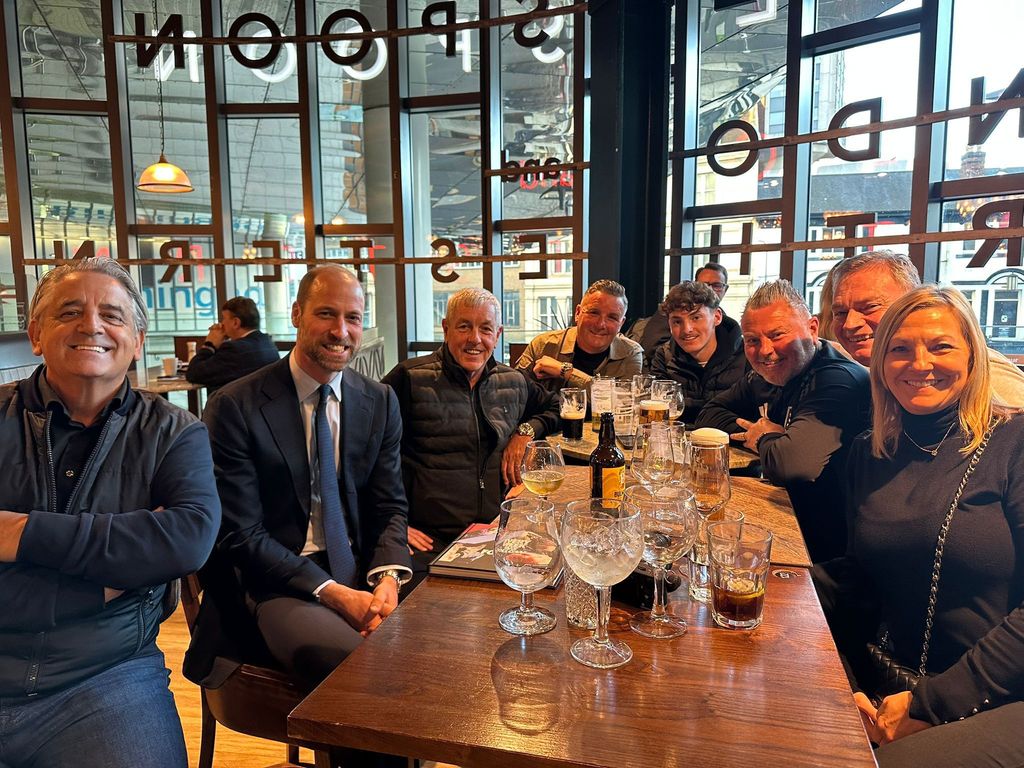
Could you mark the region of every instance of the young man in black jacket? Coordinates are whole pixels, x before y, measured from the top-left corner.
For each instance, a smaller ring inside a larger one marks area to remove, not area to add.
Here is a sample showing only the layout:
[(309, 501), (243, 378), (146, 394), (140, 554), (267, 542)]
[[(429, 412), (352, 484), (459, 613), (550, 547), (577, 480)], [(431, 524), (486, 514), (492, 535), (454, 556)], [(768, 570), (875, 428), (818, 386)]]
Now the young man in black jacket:
[(712, 288), (701, 282), (685, 281), (671, 288), (661, 306), (661, 310), (668, 318), (671, 338), (656, 349), (650, 363), (650, 372), (657, 378), (674, 380), (682, 386), (685, 399), (683, 418), (685, 423), (692, 424), (708, 400), (732, 386), (741, 378), (747, 366), (743, 353), (740, 329), (736, 321), (725, 316), (719, 306), (719, 298)]

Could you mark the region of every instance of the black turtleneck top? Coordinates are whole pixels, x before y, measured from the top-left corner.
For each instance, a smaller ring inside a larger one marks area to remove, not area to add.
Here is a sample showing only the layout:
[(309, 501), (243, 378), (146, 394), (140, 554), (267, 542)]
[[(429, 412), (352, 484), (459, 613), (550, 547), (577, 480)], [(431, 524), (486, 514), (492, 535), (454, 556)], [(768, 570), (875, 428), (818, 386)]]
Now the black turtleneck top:
[[(962, 718), (1024, 697), (1024, 416), (997, 426), (959, 501), (946, 540), (927, 668), (929, 675), (915, 691), (910, 716), (935, 724)], [(875, 604), (889, 632), (892, 651), (900, 662), (915, 669), (919, 666), (937, 537), (971, 457), (960, 452), (967, 443), (958, 424), (957, 406), (926, 416), (902, 415), (904, 429), (892, 460), (871, 457), (869, 431), (856, 440), (850, 454), (848, 500), (852, 523), (849, 576), (862, 582), (855, 591)]]

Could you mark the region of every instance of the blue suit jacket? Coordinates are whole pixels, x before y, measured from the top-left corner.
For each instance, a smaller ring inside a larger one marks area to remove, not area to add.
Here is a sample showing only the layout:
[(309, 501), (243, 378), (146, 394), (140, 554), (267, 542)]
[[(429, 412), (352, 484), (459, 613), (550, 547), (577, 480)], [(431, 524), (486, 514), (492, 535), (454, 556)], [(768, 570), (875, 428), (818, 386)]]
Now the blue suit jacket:
[[(205, 679), (215, 655), (248, 661), (256, 629), (244, 610), (243, 591), (257, 601), (274, 594), (307, 597), (330, 576), (300, 552), (305, 544), (310, 512), (310, 475), (304, 431), (287, 357), (221, 389), (209, 400), (203, 417), (210, 434), (218, 489), (224, 511), (217, 547), (203, 574), (204, 601), (186, 663), (186, 674), (195, 681)], [(397, 399), (391, 389), (348, 368), (342, 376), (342, 430), (339, 481), (350, 533), (362, 572), (386, 564), (410, 565), (407, 542), (407, 505), (401, 473), (400, 452), (402, 425)]]

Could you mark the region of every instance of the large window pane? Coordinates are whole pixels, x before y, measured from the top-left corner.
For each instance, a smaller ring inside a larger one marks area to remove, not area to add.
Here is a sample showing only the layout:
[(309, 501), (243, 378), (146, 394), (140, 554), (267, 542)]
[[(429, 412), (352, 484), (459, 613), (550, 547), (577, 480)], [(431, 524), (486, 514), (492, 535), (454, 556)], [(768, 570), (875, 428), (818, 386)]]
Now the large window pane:
[[(297, 63), (295, 43), (282, 43), (279, 47), (276, 57), (262, 68), (252, 69), (242, 64), (232, 53), (229, 47), (224, 46), (226, 90), (227, 101), (237, 103), (295, 102), (298, 96)], [(257, 5), (249, 0), (223, 0), (223, 19), (225, 35), (229, 32), (236, 19), (248, 13), (257, 12), (271, 19), (283, 35), (295, 35), (295, 0), (262, 0)], [(240, 37), (268, 37), (272, 34), (264, 22), (251, 21), (242, 25), (237, 31)], [(249, 44), (239, 47), (246, 58), (253, 62), (271, 53), (271, 46), (263, 44)]]
[(546, 278), (522, 277), (541, 270), (541, 262), (530, 259), (530, 254), (540, 253), (539, 243), (526, 240), (525, 236), (545, 238), (544, 248), (548, 255), (563, 254), (570, 255), (574, 250), (571, 230), (550, 230), (541, 232), (519, 233), (504, 233), (502, 239), (503, 252), (511, 261), (504, 262), (502, 272), (502, 295), (497, 298), (502, 301), (504, 330), (502, 343), (504, 359), (508, 359), (508, 344), (513, 343), (528, 343), (539, 334), (549, 331), (566, 328), (573, 324), (575, 307), (572, 301), (573, 270), (580, 265), (568, 258), (545, 261)]
[[(722, 303), (723, 309), (731, 316), (738, 318), (748, 298), (758, 286), (767, 281), (777, 279), (780, 273), (780, 253), (776, 251), (762, 251), (749, 254), (749, 265), (748, 274), (741, 274), (741, 256), (737, 253), (721, 253), (717, 261), (728, 269), (730, 287)], [(718, 243), (722, 245), (741, 242), (744, 237), (744, 226), (749, 224), (751, 233), (750, 242), (757, 244), (781, 242), (781, 232), (778, 216), (702, 220), (695, 223), (695, 247), (710, 246), (713, 238), (713, 228), (718, 227)], [(707, 255), (696, 255), (694, 259), (695, 269), (711, 260)]]
[[(971, 266), (971, 261), (979, 258), (978, 254), (985, 242), (981, 238), (941, 243), (939, 281), (958, 287), (970, 301), (992, 347), (1024, 363), (1024, 309), (1021, 305), (1024, 271), (1021, 265), (1020, 241), (1002, 241), (981, 266)], [(944, 204), (942, 209), (943, 231), (962, 231), (971, 229), (974, 215), (983, 205), (993, 204), (985, 223), (992, 228), (1012, 226), (1010, 214), (998, 210), (1002, 201), (1009, 208), (1019, 211), (1024, 203), (1024, 194), (1009, 197), (969, 199)]]
[[(408, 37), (408, 92), (410, 96), (438, 95), (479, 91), (480, 85), (479, 73), (480, 63), (479, 34), (476, 29), (456, 33), (456, 56), (447, 58), (445, 51), (445, 39), (433, 34), (418, 34)], [(456, 22), (478, 18), (479, 6), (477, 0), (456, 0)], [(410, 26), (419, 26), (423, 10), (431, 4), (431, 0), (408, 0), (408, 17)], [(444, 24), (444, 13), (436, 13), (433, 20), (437, 24)], [(503, 33), (511, 34), (511, 27), (502, 27)]]
[[(249, 255), (248, 251), (257, 240), (272, 240), (281, 243), (281, 257), (305, 258), (305, 241), (300, 167), (298, 120), (291, 118), (231, 119), (228, 124), (229, 154), (233, 226), (234, 232), (233, 256), (237, 258)], [(258, 255), (269, 256), (270, 251), (261, 251)]]
[[(771, 15), (753, 23), (741, 23), (750, 9), (714, 10), (714, 0), (701, 0), (699, 41), (700, 55), (697, 146), (706, 146), (716, 128), (728, 121), (741, 120), (749, 124), (760, 138), (780, 136), (784, 133), (787, 6), (783, 4)], [(696, 205), (727, 203), (781, 195), (781, 185), (767, 182), (780, 179), (783, 171), (782, 154), (780, 148), (759, 151), (755, 164), (739, 177), (716, 173), (705, 157), (698, 158)], [(747, 157), (748, 152), (716, 154), (717, 161), (726, 168), (735, 167)], [(737, 130), (730, 130), (716, 143), (723, 144), (755, 138)]]
[[(949, 108), (965, 107), (971, 104), (972, 80), (984, 76), (984, 102), (991, 102), (999, 97), (1024, 66), (1020, 53), (1020, 30), (1024, 24), (1024, 5), (1018, 0), (957, 0), (954, 12), (955, 44), (952, 48), (949, 84)], [(968, 119), (955, 120), (948, 123), (946, 153), (946, 180), (1022, 172), (1024, 141), (1018, 135), (1018, 121), (1016, 112), (1008, 112), (1003, 115), (991, 114), (984, 117), (985, 124), (1002, 118), (987, 137), (975, 136), (975, 143), (970, 143)], [(977, 56), (979, 50), (986, 50), (989, 55)]]
[(116, 255), (116, 237), (113, 218), (111, 164), (108, 126), (104, 118), (88, 116), (58, 116), (33, 114), (25, 116), (36, 254), (42, 258), (52, 257), (55, 252), (54, 241), (61, 241), (67, 255), (74, 253), (85, 240), (94, 240), (97, 255)]
[(15, 291), (14, 280), (13, 263), (10, 237), (0, 236), (0, 331), (14, 331), (19, 330), (20, 324), (18, 301)]
[[(525, 48), (517, 43), (512, 34), (503, 34), (500, 48), (503, 152), (502, 159), (524, 165), (527, 161), (542, 165), (547, 161), (559, 163), (574, 161), (572, 149), (574, 127), (572, 54), (574, 35), (572, 15), (545, 20), (544, 31), (552, 38), (538, 48)], [(573, 172), (564, 171), (551, 178), (539, 174), (529, 177), (510, 178), (502, 180), (503, 218), (529, 218), (572, 215)], [(501, 7), (503, 17), (521, 13), (524, 7), (513, 0), (503, 0)], [(536, 24), (529, 24), (523, 32), (532, 38), (540, 31)], [(511, 26), (502, 30), (511, 33)]]
[[(135, 191), (138, 222), (168, 224), (210, 223), (211, 187), (201, 47), (194, 45), (185, 45), (185, 68), (174, 68), (173, 50), (167, 45), (146, 69), (139, 68), (135, 46), (126, 44), (123, 48), (126, 65), (133, 171), (133, 178), (137, 181), (143, 170), (158, 159), (161, 149), (161, 123), (158, 90), (162, 90), (164, 147), (167, 158), (186, 172), (194, 188), (192, 193), (172, 195)], [(193, 1), (177, 5), (172, 12), (182, 14), (185, 33), (199, 32), (201, 25), (198, 4)], [(125, 0), (124, 19), (125, 27), (134, 29), (134, 12), (141, 12), (152, 19), (152, 4), (144, 0)]]
[(816, 30), (821, 31), (867, 20), (877, 17), (921, 7), (921, 0), (818, 0), (816, 12)]
[[(318, 47), (318, 66), (321, 167), (325, 224), (392, 223), (391, 140), (388, 81), (390, 64), (383, 39), (377, 39), (363, 60), (353, 65), (341, 65), (333, 61)], [(317, 22), (320, 29), (330, 14), (341, 9), (354, 9), (365, 15), (375, 30), (386, 25), (386, 9), (384, 1), (339, 3), (334, 0), (319, 0), (317, 7)], [(332, 48), (341, 55), (351, 55), (359, 48), (355, 42), (336, 42)], [(358, 26), (353, 20), (336, 24), (332, 31), (339, 33), (356, 31)]]
[(21, 70), (24, 96), (33, 97), (66, 98), (99, 100), (105, 98), (102, 29), (99, 2), (84, 0), (17, 0), (19, 41), (21, 49)]

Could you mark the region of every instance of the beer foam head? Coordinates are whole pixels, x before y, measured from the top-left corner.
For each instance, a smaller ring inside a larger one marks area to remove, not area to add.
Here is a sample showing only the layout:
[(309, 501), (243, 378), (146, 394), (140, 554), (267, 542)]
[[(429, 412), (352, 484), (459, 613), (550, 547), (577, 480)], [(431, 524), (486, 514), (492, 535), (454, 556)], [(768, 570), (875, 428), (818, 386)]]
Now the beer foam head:
[(691, 443), (700, 443), (722, 445), (729, 445), (729, 437), (727, 433), (721, 430), (713, 428), (700, 428), (690, 432), (690, 439)]

